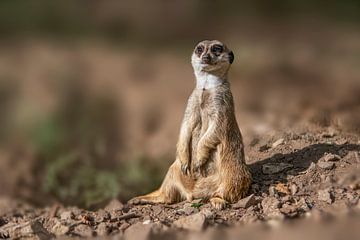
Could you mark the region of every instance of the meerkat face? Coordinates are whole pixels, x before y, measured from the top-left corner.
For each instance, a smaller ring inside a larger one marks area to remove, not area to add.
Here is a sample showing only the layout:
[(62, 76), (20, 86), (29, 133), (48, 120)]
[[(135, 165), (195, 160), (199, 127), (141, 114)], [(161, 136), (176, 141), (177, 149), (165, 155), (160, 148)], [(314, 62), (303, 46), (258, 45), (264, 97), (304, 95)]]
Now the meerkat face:
[(192, 64), (195, 72), (206, 72), (214, 74), (226, 74), (228, 70), (234, 59), (234, 55), (232, 51), (227, 48), (224, 44), (219, 41), (215, 40), (205, 40), (197, 44), (192, 55)]

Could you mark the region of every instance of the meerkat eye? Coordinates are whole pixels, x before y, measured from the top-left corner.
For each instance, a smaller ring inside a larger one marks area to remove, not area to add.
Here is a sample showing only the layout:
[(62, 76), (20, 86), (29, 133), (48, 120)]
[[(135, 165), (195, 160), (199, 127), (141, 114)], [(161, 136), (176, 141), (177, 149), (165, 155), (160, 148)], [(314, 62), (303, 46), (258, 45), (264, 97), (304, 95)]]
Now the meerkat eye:
[(218, 44), (214, 45), (213, 45), (211, 49), (212, 52), (218, 53), (222, 53), (223, 51), (223, 46), (222, 46)]
[(204, 47), (202, 46), (197, 46), (195, 51), (197, 55), (198, 54), (199, 55), (200, 54), (204, 51)]

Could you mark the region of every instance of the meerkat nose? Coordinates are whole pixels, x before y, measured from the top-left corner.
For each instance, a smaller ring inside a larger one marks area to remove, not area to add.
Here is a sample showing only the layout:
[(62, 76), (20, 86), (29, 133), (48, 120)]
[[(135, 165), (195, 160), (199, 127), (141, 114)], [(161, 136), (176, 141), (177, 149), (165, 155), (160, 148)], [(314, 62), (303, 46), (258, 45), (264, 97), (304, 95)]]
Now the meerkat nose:
[(204, 54), (201, 59), (202, 59), (203, 62), (207, 64), (209, 64), (211, 61), (211, 56), (208, 54)]

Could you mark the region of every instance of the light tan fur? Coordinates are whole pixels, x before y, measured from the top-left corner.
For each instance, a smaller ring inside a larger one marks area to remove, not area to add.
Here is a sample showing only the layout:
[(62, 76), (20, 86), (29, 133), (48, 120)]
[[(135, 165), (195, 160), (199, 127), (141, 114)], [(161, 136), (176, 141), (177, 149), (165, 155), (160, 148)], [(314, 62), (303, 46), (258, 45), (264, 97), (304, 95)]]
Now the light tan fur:
[(221, 209), (228, 203), (234, 203), (245, 196), (251, 183), (251, 176), (245, 163), (244, 150), (241, 134), (235, 118), (233, 98), (227, 78), (227, 74), (233, 59), (233, 53), (222, 43), (215, 40), (211, 41), (207, 40), (199, 43), (196, 47), (192, 56), (192, 63), (197, 81), (197, 85), (189, 98), (181, 128), (177, 148), (177, 156), (175, 161), (170, 167), (160, 188), (152, 193), (132, 199), (129, 203), (171, 203), (198, 198), (208, 199), (214, 208)]

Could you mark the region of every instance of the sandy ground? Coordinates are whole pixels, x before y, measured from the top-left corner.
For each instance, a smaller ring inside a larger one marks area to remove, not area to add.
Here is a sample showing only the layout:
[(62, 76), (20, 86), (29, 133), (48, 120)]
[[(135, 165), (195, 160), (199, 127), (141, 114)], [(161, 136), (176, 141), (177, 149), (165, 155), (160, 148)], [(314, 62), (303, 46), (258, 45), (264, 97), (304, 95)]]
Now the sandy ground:
[[(195, 238), (201, 235), (213, 240), (220, 234), (231, 238), (248, 235), (271, 236), (285, 239), (289, 237), (303, 236), (300, 227), (309, 237), (320, 236), (335, 239), (341, 235), (354, 239), (360, 236), (359, 230), (353, 227), (360, 222), (360, 137), (340, 133), (333, 129), (318, 129), (293, 131), (289, 134), (277, 134), (266, 139), (254, 140), (249, 148), (248, 157), (253, 160), (249, 163), (254, 179), (249, 196), (221, 211), (212, 209), (208, 203), (198, 199), (191, 202), (184, 202), (172, 205), (148, 205), (132, 206), (114, 199), (103, 209), (89, 211), (73, 207), (66, 207), (56, 204), (50, 207), (40, 209), (9, 199), (0, 199), (0, 238), (16, 238), (25, 237), (40, 239), (55, 237), (93, 237), (97, 236), (126, 239), (151, 239), (160, 238), (182, 239), (186, 236)], [(284, 231), (277, 232), (279, 228)]]

